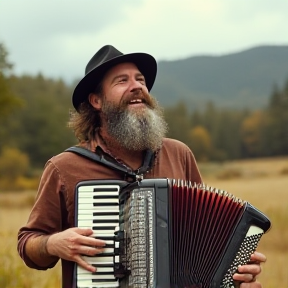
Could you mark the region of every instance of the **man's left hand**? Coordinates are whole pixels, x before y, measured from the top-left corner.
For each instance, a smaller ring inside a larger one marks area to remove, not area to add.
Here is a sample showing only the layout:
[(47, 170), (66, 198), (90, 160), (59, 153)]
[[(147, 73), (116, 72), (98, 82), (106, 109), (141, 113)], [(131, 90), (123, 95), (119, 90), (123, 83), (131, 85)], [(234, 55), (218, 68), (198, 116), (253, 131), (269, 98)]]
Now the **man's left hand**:
[(262, 287), (261, 283), (256, 280), (256, 276), (260, 274), (261, 272), (261, 268), (260, 264), (265, 262), (266, 260), (266, 256), (261, 253), (257, 252), (254, 252), (251, 256), (251, 258), (249, 262), (245, 265), (239, 266), (238, 268), (238, 272), (233, 275), (233, 279), (240, 282), (241, 283), (240, 288), (260, 288)]

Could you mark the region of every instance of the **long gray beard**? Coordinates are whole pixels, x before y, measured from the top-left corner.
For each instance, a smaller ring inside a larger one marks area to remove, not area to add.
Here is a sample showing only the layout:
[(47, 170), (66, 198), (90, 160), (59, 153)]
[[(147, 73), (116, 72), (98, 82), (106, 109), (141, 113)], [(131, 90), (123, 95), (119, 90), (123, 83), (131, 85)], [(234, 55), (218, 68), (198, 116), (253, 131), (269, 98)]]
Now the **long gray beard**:
[(117, 141), (120, 146), (129, 150), (136, 151), (141, 151), (147, 149), (155, 151), (161, 147), (163, 138), (167, 131), (167, 124), (164, 118), (162, 110), (156, 103), (153, 109), (149, 107), (141, 108), (141, 111), (131, 111), (112, 104), (111, 102), (104, 101), (102, 111), (105, 116), (107, 123), (107, 131), (109, 135)]

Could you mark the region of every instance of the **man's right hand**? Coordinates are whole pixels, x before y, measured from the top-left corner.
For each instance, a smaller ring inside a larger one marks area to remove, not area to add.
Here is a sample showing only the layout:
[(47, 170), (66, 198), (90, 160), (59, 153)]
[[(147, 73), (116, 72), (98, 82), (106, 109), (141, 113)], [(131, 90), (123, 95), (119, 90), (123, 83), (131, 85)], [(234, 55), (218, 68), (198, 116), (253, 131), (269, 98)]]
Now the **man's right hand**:
[(63, 259), (75, 262), (83, 268), (91, 272), (95, 272), (96, 268), (88, 264), (81, 256), (82, 255), (93, 256), (102, 253), (105, 247), (105, 241), (97, 239), (91, 237), (93, 233), (93, 229), (72, 228), (63, 231), (55, 234), (52, 234), (49, 238), (46, 245), (47, 252), (51, 255), (59, 257)]

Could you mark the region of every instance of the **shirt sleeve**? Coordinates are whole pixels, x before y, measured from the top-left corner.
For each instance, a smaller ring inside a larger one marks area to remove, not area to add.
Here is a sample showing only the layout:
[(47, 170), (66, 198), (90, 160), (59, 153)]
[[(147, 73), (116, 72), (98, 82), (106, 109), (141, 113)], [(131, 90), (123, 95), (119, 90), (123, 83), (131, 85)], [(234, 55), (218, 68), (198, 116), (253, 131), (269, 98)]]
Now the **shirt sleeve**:
[(18, 235), (18, 252), (20, 256), (29, 267), (43, 270), (55, 266), (59, 259), (56, 256), (54, 262), (46, 267), (40, 267), (31, 261), (29, 257), (25, 252), (25, 245), (28, 239), (32, 237), (36, 237), (42, 235), (49, 235), (61, 231), (62, 225), (62, 211), (61, 206), (64, 206), (65, 199), (64, 194), (65, 187), (61, 179), (58, 171), (51, 162), (47, 162), (44, 169), (40, 182), (34, 205), (32, 209), (26, 225), (20, 228)]
[(193, 183), (198, 183), (196, 184), (202, 183), (202, 179), (197, 163), (194, 155), (192, 151), (187, 147), (186, 158), (186, 163), (185, 167), (186, 171), (186, 179), (187, 179)]

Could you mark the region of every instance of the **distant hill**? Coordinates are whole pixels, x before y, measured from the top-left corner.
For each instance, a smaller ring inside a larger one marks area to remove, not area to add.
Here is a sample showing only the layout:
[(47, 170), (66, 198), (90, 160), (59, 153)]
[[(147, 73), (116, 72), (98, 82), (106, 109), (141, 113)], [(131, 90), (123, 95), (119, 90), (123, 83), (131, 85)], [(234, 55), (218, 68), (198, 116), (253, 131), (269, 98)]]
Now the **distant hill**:
[(260, 46), (237, 53), (219, 56), (199, 56), (173, 61), (158, 61), (158, 72), (156, 82), (151, 92), (159, 101), (164, 106), (168, 106), (173, 105), (181, 100), (185, 101), (191, 109), (201, 107), (208, 101), (212, 100), (217, 107), (227, 107), (242, 108), (246, 107), (257, 108), (261, 108), (266, 105), (274, 85), (277, 84), (281, 89), (288, 78), (288, 46)]

